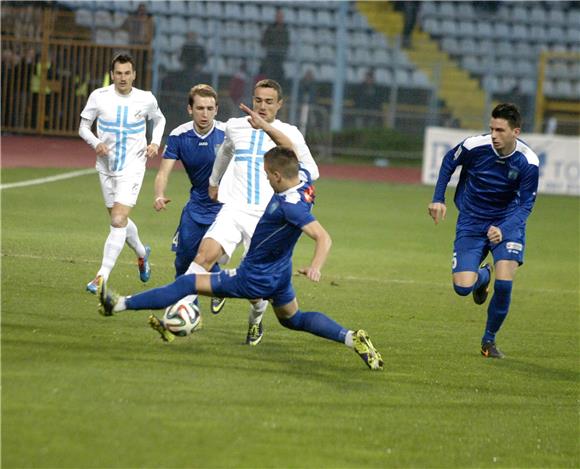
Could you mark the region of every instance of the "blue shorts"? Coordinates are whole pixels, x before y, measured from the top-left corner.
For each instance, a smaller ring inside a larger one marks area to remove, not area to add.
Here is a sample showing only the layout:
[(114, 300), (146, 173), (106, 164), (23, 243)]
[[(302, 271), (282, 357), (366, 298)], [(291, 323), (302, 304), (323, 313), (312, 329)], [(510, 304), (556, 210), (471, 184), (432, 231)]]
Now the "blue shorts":
[(176, 254), (175, 264), (177, 276), (185, 273), (189, 266), (196, 256), (200, 243), (211, 224), (206, 224), (200, 223), (194, 220), (186, 207), (182, 212), (180, 223), (173, 238), (172, 249)]
[(467, 271), (477, 272), (480, 265), (491, 251), (494, 260), (494, 264), (501, 260), (512, 260), (518, 262), (519, 265), (523, 264), (525, 244), (525, 226), (515, 230), (511, 233), (498, 244), (491, 244), (487, 237), (487, 231), (478, 233), (476, 232), (458, 229), (454, 243), (454, 250), (452, 264), (452, 273)]
[(274, 307), (286, 305), (292, 301), (296, 296), (291, 282), (292, 266), (290, 265), (280, 273), (268, 275), (250, 272), (241, 266), (237, 269), (224, 270), (211, 276), (211, 286), (213, 294), (218, 297), (256, 299), (262, 298), (271, 301)]

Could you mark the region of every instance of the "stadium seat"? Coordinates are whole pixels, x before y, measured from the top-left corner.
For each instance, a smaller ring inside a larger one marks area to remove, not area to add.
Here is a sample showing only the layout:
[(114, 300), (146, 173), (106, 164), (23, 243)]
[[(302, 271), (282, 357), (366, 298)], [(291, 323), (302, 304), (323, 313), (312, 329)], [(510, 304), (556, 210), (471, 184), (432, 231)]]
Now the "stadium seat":
[(476, 55), (478, 52), (478, 47), (475, 40), (471, 38), (466, 38), (461, 41), (460, 46), (460, 50), (462, 55)]
[(186, 2), (188, 9), (188, 15), (200, 18), (207, 16), (207, 14), (205, 2), (196, 1), (194, 2)]
[(298, 11), (297, 18), (297, 22), (302, 25), (312, 26), (315, 22), (315, 18), (313, 13), (311, 9), (309, 8), (299, 8)]
[(460, 37), (465, 38), (471, 38), (476, 36), (476, 25), (474, 22), (470, 21), (460, 21), (459, 24), (458, 33)]
[(451, 37), (444, 37), (441, 42), (441, 46), (443, 50), (451, 55), (457, 55), (461, 53), (461, 44), (457, 38)]
[(547, 35), (546, 30), (543, 25), (539, 24), (533, 24), (530, 28), (530, 40), (535, 42), (544, 43), (547, 41)]
[(465, 19), (470, 20), (475, 18), (475, 12), (473, 6), (473, 4), (469, 2), (458, 2), (458, 4), (456, 12), (456, 16), (462, 19)]
[(522, 40), (527, 40), (528, 38), (528, 27), (523, 24), (515, 24), (513, 28), (512, 29), (512, 35), (513, 39)]
[(231, 1), (229, 2), (225, 2), (224, 17), (228, 19), (240, 20), (242, 17), (242, 9), (240, 4), (236, 2)]
[(206, 3), (206, 13), (209, 18), (217, 19), (221, 19), (224, 16), (223, 11), (223, 2), (211, 1)]
[(194, 17), (190, 17), (187, 21), (188, 32), (195, 32), (198, 36), (202, 36), (206, 35), (207, 31), (207, 23), (200, 18)]
[(503, 40), (508, 40), (511, 38), (511, 34), (510, 29), (506, 23), (502, 22), (497, 22), (494, 26), (494, 36), (496, 39)]
[(316, 27), (328, 26), (329, 27), (335, 26), (335, 20), (333, 12), (326, 10), (317, 10), (316, 17)]
[(452, 19), (456, 19), (457, 15), (456, 16), (455, 4), (454, 2), (450, 2), (446, 1), (440, 3), (438, 14), (440, 17)]
[(481, 39), (488, 39), (493, 37), (493, 29), (491, 23), (487, 21), (481, 20), (476, 22), (476, 36)]
[(405, 87), (410, 87), (411, 80), (412, 78), (408, 71), (404, 69), (400, 68), (395, 70), (395, 79), (398, 86)]
[(86, 27), (93, 27), (94, 18), (93, 16), (93, 12), (87, 9), (80, 9), (75, 12), (75, 20), (78, 25)]
[(336, 33), (332, 30), (328, 28), (323, 28), (319, 30), (318, 30), (316, 34), (316, 38), (317, 37), (320, 44), (327, 44), (331, 45), (335, 44), (336, 40)]
[(257, 4), (248, 2), (242, 6), (242, 13), (241, 17), (246, 21), (250, 22), (254, 22), (259, 21), (260, 17), (260, 12), (258, 8)]
[(547, 22), (548, 22), (548, 18), (546, 12), (546, 10), (540, 6), (537, 6), (533, 7), (530, 13), (529, 18), (532, 25), (542, 25)]
[(372, 54), (372, 62), (378, 66), (385, 65), (383, 66), (388, 66), (391, 62), (391, 58), (390, 56), (387, 48), (375, 48)]
[(571, 26), (567, 28), (567, 32), (566, 37), (567, 42), (572, 45), (576, 45), (580, 44), (580, 23), (573, 26)]
[[(424, 20), (422, 25), (424, 30), (433, 36), (437, 37), (441, 36), (442, 32), (442, 26), (439, 21), (439, 20), (435, 18), (429, 17)], [(429, 3), (428, 1), (424, 3)]]
[(114, 34), (114, 43), (117, 45), (127, 46), (130, 42), (129, 32), (124, 30), (116, 30)]
[(566, 23), (566, 19), (564, 13), (561, 9), (557, 8), (550, 8), (548, 14), (548, 19), (549, 23), (556, 26), (563, 25)]
[[(458, 24), (454, 20), (446, 19), (440, 23), (440, 28), (439, 35), (456, 36), (460, 35)], [(468, 33), (470, 36), (472, 33), (470, 30)]]
[(393, 78), (391, 71), (389, 69), (380, 67), (375, 69), (375, 79), (377, 84), (382, 85), (391, 85)]
[(114, 44), (114, 36), (113, 32), (109, 29), (103, 28), (97, 28), (94, 32), (94, 40), (96, 44), (103, 45), (110, 45)]
[(172, 34), (178, 34), (184, 36), (189, 32), (187, 22), (185, 18), (181, 16), (170, 16), (170, 20), (169, 27)]
[(417, 88), (424, 89), (428, 89), (432, 88), (432, 84), (430, 82), (428, 78), (422, 71), (418, 70), (414, 70), (412, 73), (412, 84)]
[(420, 7), (420, 14), (419, 16), (423, 18), (433, 18), (437, 16), (438, 14), (438, 10), (435, 2), (425, 1), (427, 2), (421, 2)]
[(327, 64), (322, 64), (320, 67), (318, 80), (325, 82), (333, 82), (335, 78), (335, 68), (333, 65)]
[[(160, 14), (168, 14), (169, 12), (169, 3), (171, 3), (172, 2), (162, 1), (151, 1), (147, 3), (147, 8), (149, 12), (155, 15)], [(135, 7), (136, 11), (137, 7)]]
[(168, 35), (166, 34), (157, 34), (155, 38), (155, 40), (156, 48), (161, 52), (170, 52), (171, 50), (170, 40)]
[(569, 27), (577, 27), (580, 23), (580, 9), (576, 8), (574, 8), (569, 11), (567, 15), (568, 23)]
[(574, 94), (573, 88), (571, 82), (568, 80), (563, 79), (559, 79), (555, 81), (554, 94), (555, 96), (561, 98), (572, 98)]
[(521, 94), (530, 95), (534, 95), (536, 91), (536, 83), (534, 79), (526, 78), (525, 78), (519, 81), (519, 90)]
[(333, 63), (337, 62), (336, 61), (336, 52), (334, 48), (332, 46), (328, 45), (322, 45), (318, 47), (318, 53), (320, 62)]
[(158, 15), (156, 18), (156, 28), (160, 33), (165, 34), (170, 34), (171, 32), (170, 17), (163, 15)]
[(167, 2), (168, 6), (168, 8), (167, 12), (171, 15), (184, 15), (182, 16), (188, 15), (188, 8), (186, 2), (182, 0), (172, 0)]
[(185, 42), (185, 38), (183, 34), (172, 34), (170, 37), (170, 46), (172, 51), (180, 52)]
[(270, 4), (264, 3), (261, 8), (261, 21), (265, 23), (270, 23), (274, 21), (276, 13), (275, 7)]

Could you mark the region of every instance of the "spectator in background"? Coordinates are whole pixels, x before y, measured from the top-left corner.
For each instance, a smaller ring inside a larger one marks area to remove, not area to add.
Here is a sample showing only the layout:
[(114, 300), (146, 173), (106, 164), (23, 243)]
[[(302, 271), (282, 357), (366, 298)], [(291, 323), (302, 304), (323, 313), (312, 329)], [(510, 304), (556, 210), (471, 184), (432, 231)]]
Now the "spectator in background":
[(248, 83), (248, 77), (246, 64), (244, 60), (239, 68), (230, 80), (228, 88), (232, 108), (230, 116), (239, 115), (239, 105), (246, 100), (246, 90)]
[(420, 7), (421, 2), (417, 1), (405, 1), (403, 5), (404, 22), (403, 31), (403, 48), (412, 48), (412, 34), (415, 27)]
[(381, 111), (383, 99), (376, 83), (373, 69), (369, 69), (365, 74), (365, 78), (359, 90), (354, 99), (356, 108), (358, 112), (356, 123), (356, 127), (375, 127), (381, 125)]
[(195, 83), (199, 81), (201, 71), (207, 60), (207, 55), (204, 47), (198, 43), (198, 37), (196, 32), (189, 32), (187, 36), (187, 42), (183, 45), (180, 56), (180, 61), (184, 69), (187, 83)]
[(278, 8), (276, 12), (275, 22), (269, 25), (265, 30), (263, 34), (261, 44), (265, 51), (265, 56), (262, 65), (262, 70), (264, 75), (281, 83), (284, 83), (284, 75), (283, 64), (286, 58), (290, 42), (289, 32), (287, 26), (284, 22), (284, 17), (282, 9)]
[(125, 21), (122, 27), (124, 29), (129, 33), (129, 40), (132, 45), (149, 45), (153, 37), (153, 21), (150, 13), (148, 12), (145, 4), (141, 3), (134, 14), (130, 15)]
[(302, 78), (299, 85), (299, 98), (300, 108), (299, 127), (303, 134), (305, 134), (307, 130), (311, 112), (311, 106), (315, 104), (317, 95), (317, 84), (315, 79), (313, 69), (308, 68)]

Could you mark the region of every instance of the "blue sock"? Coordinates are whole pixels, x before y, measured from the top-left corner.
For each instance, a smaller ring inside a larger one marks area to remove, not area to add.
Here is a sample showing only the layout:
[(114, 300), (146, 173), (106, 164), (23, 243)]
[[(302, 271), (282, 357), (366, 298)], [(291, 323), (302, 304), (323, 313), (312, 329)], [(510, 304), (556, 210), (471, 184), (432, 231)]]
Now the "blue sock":
[(127, 309), (135, 310), (148, 309), (162, 309), (175, 303), (182, 298), (188, 295), (197, 293), (195, 286), (195, 274), (181, 275), (172, 283), (161, 287), (148, 290), (126, 298), (125, 304)]
[(454, 289), (457, 294), (461, 296), (465, 296), (469, 295), (472, 291), (474, 287), (473, 286), (469, 287), (464, 287), (454, 284), (453, 285)]
[(301, 312), (299, 309), (291, 318), (283, 319), (278, 319), (280, 323), (285, 327), (294, 330), (298, 330), (305, 331), (324, 338), (338, 342), (344, 343), (348, 329), (346, 329), (324, 314), (319, 312)]
[(512, 281), (506, 280), (495, 280), (494, 285), (494, 292), (488, 307), (488, 317), (486, 325), (486, 329), (481, 342), (486, 342), (495, 341), (495, 335), (499, 330), (508, 313), (511, 300)]
[(484, 268), (480, 268), (478, 271), (478, 277), (476, 282), (473, 288), (475, 290), (480, 287), (480, 286), (489, 282), (490, 278), (490, 272), (488, 269)]

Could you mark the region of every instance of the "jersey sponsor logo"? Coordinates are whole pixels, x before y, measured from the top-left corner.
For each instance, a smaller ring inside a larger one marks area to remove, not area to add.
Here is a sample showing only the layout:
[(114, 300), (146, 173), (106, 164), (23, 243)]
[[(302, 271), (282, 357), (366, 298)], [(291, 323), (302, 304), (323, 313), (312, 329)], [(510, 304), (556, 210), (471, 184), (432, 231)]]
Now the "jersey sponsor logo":
[(523, 250), (523, 246), (521, 243), (513, 242), (507, 242), (506, 245), (506, 247), (509, 251), (513, 251), (520, 252)]
[(198, 146), (207, 146), (209, 145), (208, 142), (204, 141), (202, 141), (198, 143)]

